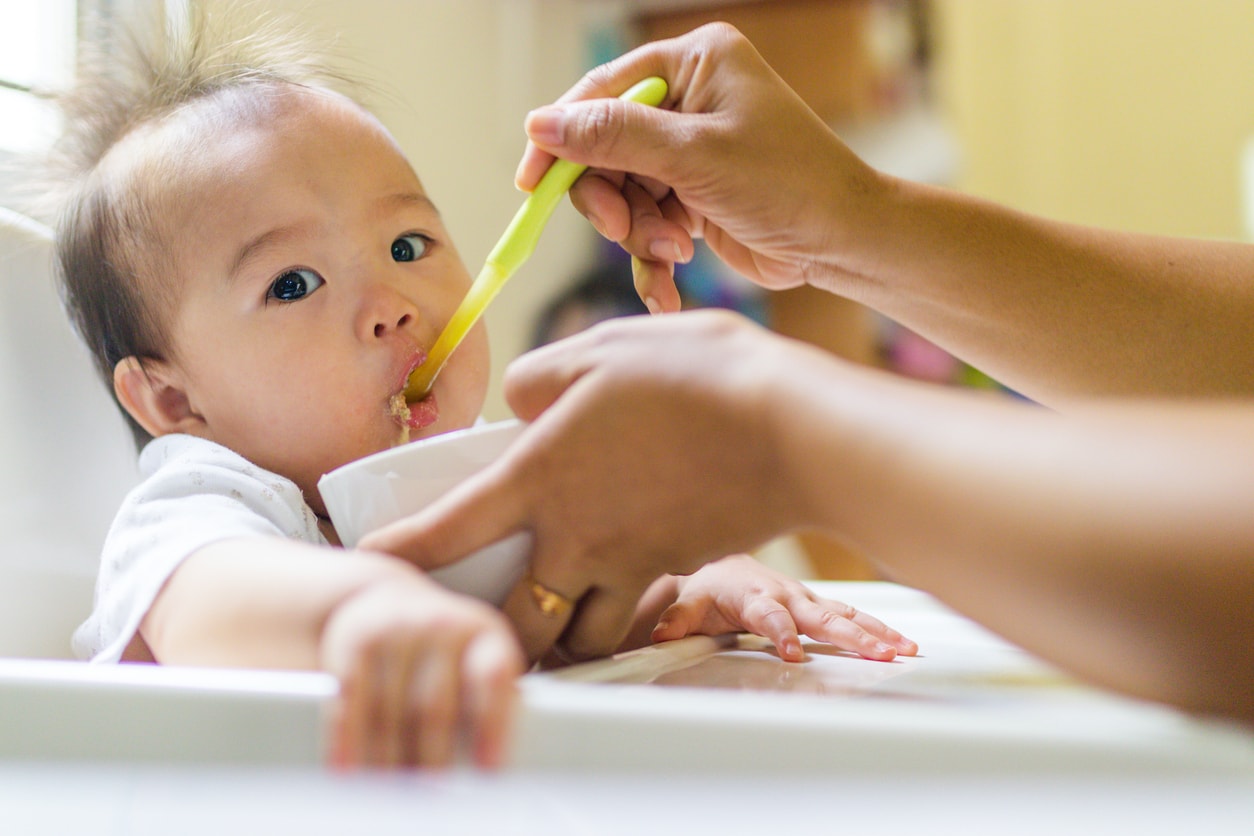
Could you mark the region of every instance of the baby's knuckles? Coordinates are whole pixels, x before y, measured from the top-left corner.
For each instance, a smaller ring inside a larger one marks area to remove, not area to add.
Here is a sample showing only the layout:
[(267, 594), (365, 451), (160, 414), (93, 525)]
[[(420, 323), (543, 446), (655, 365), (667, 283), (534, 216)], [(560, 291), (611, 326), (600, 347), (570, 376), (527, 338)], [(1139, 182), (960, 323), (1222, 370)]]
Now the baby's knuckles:
[(483, 603), (445, 591), (416, 573), (408, 573), (416, 576), (384, 579), (366, 586), (347, 598), (333, 611), (324, 628), (323, 649), (324, 667), (335, 672), (343, 672), (363, 664), (378, 664), (388, 657), (413, 654), (425, 648), (453, 652), (478, 632), (493, 629), (507, 630), (498, 615)]

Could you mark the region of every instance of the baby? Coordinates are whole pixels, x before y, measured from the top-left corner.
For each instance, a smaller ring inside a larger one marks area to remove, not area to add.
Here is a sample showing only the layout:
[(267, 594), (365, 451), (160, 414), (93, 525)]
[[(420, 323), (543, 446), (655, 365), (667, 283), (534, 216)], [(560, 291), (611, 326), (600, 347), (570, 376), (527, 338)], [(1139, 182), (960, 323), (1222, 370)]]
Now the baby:
[[(392, 555), (341, 548), (315, 485), (326, 471), (398, 443), (468, 426), (478, 417), (488, 384), (488, 344), (478, 325), (450, 359), (429, 397), (398, 411), (395, 399), (471, 283), (435, 205), (388, 131), (309, 59), (306, 44), (271, 32), (221, 42), (198, 21), (185, 36), (168, 38), (127, 72), (90, 73), (66, 99), (67, 133), (59, 147), (69, 185), (56, 231), (67, 307), (140, 442), (143, 480), (122, 505), (104, 546), (94, 612), (74, 636), (76, 653), (95, 660), (327, 670), (342, 683), (331, 754), (340, 764), (448, 764), (461, 728), (469, 732), (477, 764), (496, 765), (503, 758), (515, 680), (527, 666), (512, 627), (495, 608), (440, 588), (416, 567)], [(845, 605), (816, 598), (801, 585), (736, 556), (685, 578), (662, 578), (640, 606), (637, 641), (699, 633), (752, 629), (772, 638), (784, 658), (801, 659), (798, 630), (879, 660), (914, 651), (913, 643)]]

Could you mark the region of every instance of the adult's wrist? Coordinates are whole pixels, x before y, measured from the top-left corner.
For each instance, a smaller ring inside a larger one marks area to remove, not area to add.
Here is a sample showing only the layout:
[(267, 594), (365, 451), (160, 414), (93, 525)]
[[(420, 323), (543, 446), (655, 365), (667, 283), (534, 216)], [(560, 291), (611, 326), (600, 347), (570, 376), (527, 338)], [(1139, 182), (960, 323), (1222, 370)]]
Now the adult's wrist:
[(758, 436), (768, 453), (770, 473), (761, 492), (762, 507), (770, 516), (773, 535), (795, 530), (826, 528), (828, 524), (826, 501), (828, 493), (815, 474), (816, 455), (827, 442), (817, 430), (825, 420), (816, 412), (823, 388), (833, 384), (823, 364), (831, 358), (820, 350), (796, 340), (775, 336), (759, 357), (764, 374), (756, 401), (760, 406)]
[(901, 224), (899, 207), (912, 184), (876, 170), (856, 158), (854, 163), (840, 166), (836, 175), (825, 179), (823, 191), (815, 203), (828, 211), (815, 211), (818, 224), (812, 235), (812, 259), (804, 273), (806, 282), (815, 287), (847, 298), (860, 299), (867, 291), (869, 284), (881, 282), (892, 254), (887, 247), (893, 233)]

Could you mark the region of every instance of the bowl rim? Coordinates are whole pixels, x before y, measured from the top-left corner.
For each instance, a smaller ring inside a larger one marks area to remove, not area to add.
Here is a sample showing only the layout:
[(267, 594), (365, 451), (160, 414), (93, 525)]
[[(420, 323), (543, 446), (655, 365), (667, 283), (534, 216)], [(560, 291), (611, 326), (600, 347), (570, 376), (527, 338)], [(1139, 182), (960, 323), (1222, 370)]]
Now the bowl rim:
[(470, 426), (418, 439), (356, 459), (322, 474), (319, 480), (319, 484), (332, 477), (362, 468), (368, 468), (391, 459), (405, 457), (417, 449), (424, 449), (458, 443), (466, 439), (509, 431), (515, 431), (525, 423), (516, 417), (493, 422), (478, 422)]

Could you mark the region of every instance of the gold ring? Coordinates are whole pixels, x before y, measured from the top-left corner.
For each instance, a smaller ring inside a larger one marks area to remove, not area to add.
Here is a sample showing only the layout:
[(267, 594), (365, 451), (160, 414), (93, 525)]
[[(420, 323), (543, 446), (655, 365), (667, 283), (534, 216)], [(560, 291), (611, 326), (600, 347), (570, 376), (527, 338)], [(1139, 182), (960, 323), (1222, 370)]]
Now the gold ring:
[(533, 576), (528, 575), (527, 579), (532, 598), (543, 615), (550, 618), (562, 616), (569, 612), (573, 606), (573, 600), (555, 591), (536, 580)]

